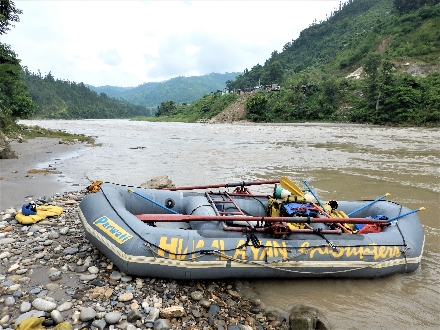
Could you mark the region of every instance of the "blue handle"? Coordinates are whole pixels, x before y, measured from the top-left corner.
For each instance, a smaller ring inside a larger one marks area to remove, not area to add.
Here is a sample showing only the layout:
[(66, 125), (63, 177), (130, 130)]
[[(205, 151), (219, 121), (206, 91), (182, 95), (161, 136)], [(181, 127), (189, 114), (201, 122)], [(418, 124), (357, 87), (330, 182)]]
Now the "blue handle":
[(403, 214), (397, 216), (389, 219), (388, 218), (387, 222), (391, 222), (398, 219), (411, 214), (425, 209), (426, 208), (422, 207), (421, 208), (413, 210)]
[(307, 187), (309, 191), (317, 201), (320, 206), (325, 213), (327, 213), (326, 209), (324, 207), (321, 202), (316, 195), (312, 189), (307, 183), (306, 180), (302, 180), (302, 181)]
[(166, 207), (167, 206), (162, 205), (151, 199), (143, 195), (138, 193), (133, 190), (129, 189), (129, 192), (131, 192), (145, 199), (162, 208), (174, 214), (179, 214), (179, 213), (173, 210)]
[(391, 194), (387, 193), (386, 194), (380, 197), (369, 203), (358, 209), (347, 214), (347, 216), (350, 216), (360, 211), (369, 206), (386, 197), (390, 195)]

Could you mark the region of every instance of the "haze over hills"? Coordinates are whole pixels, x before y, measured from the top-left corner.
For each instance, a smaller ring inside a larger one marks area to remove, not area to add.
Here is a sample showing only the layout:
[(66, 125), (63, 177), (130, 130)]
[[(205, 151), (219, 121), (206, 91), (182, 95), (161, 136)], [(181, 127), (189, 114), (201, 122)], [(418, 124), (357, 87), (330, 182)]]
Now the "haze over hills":
[(100, 86), (99, 87), (88, 85), (87, 86), (98, 93), (104, 93), (111, 97), (124, 99), (129, 102), (135, 104), (150, 107), (154, 107), (159, 106), (162, 102), (171, 101), (178, 103), (190, 103), (202, 97), (206, 94), (222, 90), (226, 87), (226, 82), (234, 80), (240, 73), (237, 72), (233, 73), (211, 73), (203, 76), (181, 77), (177, 77), (161, 82), (148, 82), (135, 87)]

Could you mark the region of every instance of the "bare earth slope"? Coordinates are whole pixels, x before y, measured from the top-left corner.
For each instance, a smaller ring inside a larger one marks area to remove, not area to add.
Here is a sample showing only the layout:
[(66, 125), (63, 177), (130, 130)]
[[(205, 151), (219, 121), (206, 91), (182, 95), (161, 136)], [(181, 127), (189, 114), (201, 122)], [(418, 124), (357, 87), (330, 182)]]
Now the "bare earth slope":
[(247, 98), (248, 98), (250, 94), (246, 94), (240, 96), (238, 100), (232, 104), (219, 114), (209, 120), (209, 123), (231, 123), (237, 121), (245, 120), (245, 102)]

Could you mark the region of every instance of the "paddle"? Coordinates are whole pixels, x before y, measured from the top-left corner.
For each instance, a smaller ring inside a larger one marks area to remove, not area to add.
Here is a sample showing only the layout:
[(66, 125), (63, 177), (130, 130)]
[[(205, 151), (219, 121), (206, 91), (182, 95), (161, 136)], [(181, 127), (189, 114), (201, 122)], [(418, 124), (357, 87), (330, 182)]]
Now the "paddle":
[(425, 209), (424, 207), (420, 207), (419, 209), (416, 209), (395, 217), (391, 218), (385, 221), (387, 222), (388, 222), (388, 223), (401, 218), (403, 217), (411, 214)]
[[(319, 204), (325, 216), (335, 219), (335, 217), (328, 213), (323, 205), (316, 195), (311, 187), (307, 184), (306, 180), (302, 180), (303, 182), (307, 187), (310, 193), (312, 194)], [(345, 220), (349, 218), (340, 218), (344, 220), (336, 222), (335, 222), (337, 226), (345, 232), (348, 233), (352, 233), (351, 230), (348, 229), (339, 222), (350, 223)]]
[(129, 189), (127, 190), (131, 193), (133, 193), (145, 199), (162, 208), (174, 214), (179, 214), (179, 213), (173, 210), (166, 207), (167, 206), (162, 205), (151, 199), (139, 193), (138, 193), (131, 189)]
[(162, 190), (170, 190), (174, 191), (179, 190), (186, 190), (201, 189), (231, 187), (238, 187), (255, 185), (274, 184), (278, 183), (281, 181), (279, 180), (266, 180), (264, 181), (259, 181), (245, 182), (245, 181), (237, 183), (233, 183), (213, 184), (208, 185), (192, 186), (175, 187), (167, 188), (162, 188)]
[(313, 196), (316, 200), (320, 206), (322, 208), (323, 212), (327, 213), (326, 210), (321, 202), (318, 198), (317, 196), (312, 189), (307, 183), (306, 180), (302, 180), (302, 181), (307, 187), (309, 191)]
[(143, 221), (166, 222), (175, 222), (198, 221), (226, 221), (230, 220), (251, 221), (278, 222), (308, 223), (334, 223), (343, 221), (347, 223), (360, 224), (368, 223), (377, 224), (386, 224), (387, 220), (376, 220), (369, 218), (321, 218), (299, 217), (273, 217), (251, 216), (220, 216), (196, 215), (174, 214), (139, 214), (135, 217)]
[(292, 194), (300, 196), (303, 198), (305, 198), (305, 196), (303, 192), (301, 190), (296, 184), (286, 177), (283, 177), (280, 179), (280, 183), (283, 188), (291, 192)]
[(387, 193), (386, 194), (365, 205), (358, 209), (351, 212), (347, 214), (347, 216), (351, 216), (351, 215), (356, 213), (371, 205), (384, 198), (390, 195), (391, 194)]

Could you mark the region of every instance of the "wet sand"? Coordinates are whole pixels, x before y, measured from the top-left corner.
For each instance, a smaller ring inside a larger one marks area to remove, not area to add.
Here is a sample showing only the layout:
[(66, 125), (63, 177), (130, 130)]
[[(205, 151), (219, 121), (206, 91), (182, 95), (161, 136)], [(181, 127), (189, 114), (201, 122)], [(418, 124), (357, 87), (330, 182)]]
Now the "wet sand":
[[(9, 141), (12, 148), (15, 152), (19, 159), (0, 159), (0, 194), (0, 211), (10, 207), (19, 208), (24, 204), (39, 197), (50, 196), (69, 191), (79, 190), (85, 187), (80, 187), (74, 182), (69, 184), (62, 180), (62, 173), (56, 172), (56, 165), (71, 153), (75, 153), (87, 147), (81, 143), (69, 145), (60, 143), (60, 140), (55, 138), (37, 138), (27, 140), (27, 142), (20, 143), (16, 140)], [(27, 171), (31, 169), (43, 169), (45, 168), (50, 169), (49, 174), (39, 173), (28, 173)]]

